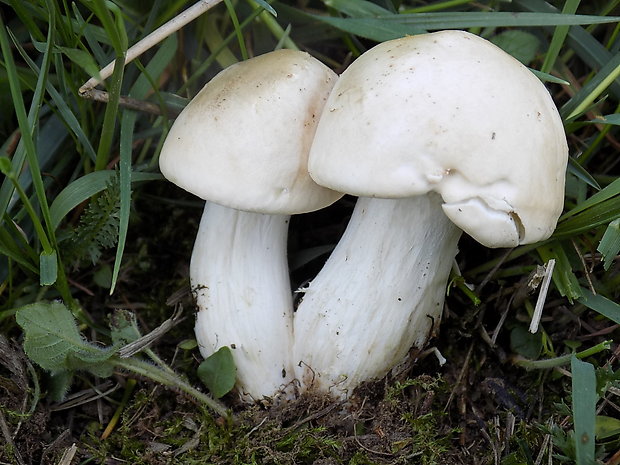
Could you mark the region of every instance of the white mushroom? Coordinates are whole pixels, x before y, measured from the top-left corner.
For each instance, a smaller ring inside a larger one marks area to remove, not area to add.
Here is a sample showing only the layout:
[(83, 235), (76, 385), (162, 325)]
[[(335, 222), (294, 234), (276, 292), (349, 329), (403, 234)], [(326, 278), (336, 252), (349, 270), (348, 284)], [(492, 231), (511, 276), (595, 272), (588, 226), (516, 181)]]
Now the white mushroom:
[(564, 181), (568, 150), (561, 119), (547, 90), (527, 68), (488, 41), (463, 31), (445, 31), (384, 42), (365, 53), (341, 75), (324, 108), (311, 150), (309, 165), (310, 175), (321, 185), (360, 197), (346, 231), (321, 272), (306, 290), (294, 321), (296, 370), (305, 387), (332, 392), (336, 397), (346, 397), (362, 381), (381, 377), (405, 357), (411, 346), (422, 347), (441, 318), (445, 289), (461, 229), (488, 247), (510, 247), (547, 238), (554, 229), (563, 204)]
[(294, 376), (291, 358), (293, 309), (286, 257), (286, 244), (289, 215), (319, 209), (337, 200), (341, 194), (316, 185), (307, 174), (307, 157), (321, 110), (336, 78), (334, 72), (306, 53), (281, 49), (229, 67), (212, 79), (187, 106), (176, 120), (162, 147), (160, 162), (161, 171), (172, 182), (207, 201), (191, 259), (190, 276), (198, 307), (195, 331), (201, 353), (206, 358), (224, 345), (232, 349), (238, 373), (237, 389), (245, 400), (257, 400), (276, 395), (291, 382)]

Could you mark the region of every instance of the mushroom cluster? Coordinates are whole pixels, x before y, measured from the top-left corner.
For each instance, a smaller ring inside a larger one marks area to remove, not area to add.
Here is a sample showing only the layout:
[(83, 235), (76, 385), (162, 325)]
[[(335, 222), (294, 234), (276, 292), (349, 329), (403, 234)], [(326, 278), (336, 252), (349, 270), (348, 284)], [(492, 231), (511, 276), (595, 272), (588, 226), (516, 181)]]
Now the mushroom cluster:
[[(297, 383), (304, 390), (319, 390), (346, 399), (362, 381), (381, 377), (404, 358), (411, 347), (422, 347), (440, 321), (449, 272), (463, 231), (487, 247), (512, 247), (545, 239), (553, 232), (562, 208), (568, 151), (561, 119), (547, 89), (525, 66), (485, 39), (462, 31), (446, 31), (407, 37), (379, 44), (359, 57), (339, 77), (305, 53), (288, 51), (272, 52), (228, 68), (206, 85), (175, 122), (162, 149), (161, 170), (167, 178), (207, 201), (191, 261), (190, 276), (199, 308), (195, 332), (204, 357), (223, 346), (231, 346), (238, 368), (238, 389), (247, 400), (271, 397)], [(337, 200), (344, 193), (360, 196), (346, 231), (321, 271), (304, 290), (297, 312), (293, 312), (285, 255), (287, 215), (319, 209)]]

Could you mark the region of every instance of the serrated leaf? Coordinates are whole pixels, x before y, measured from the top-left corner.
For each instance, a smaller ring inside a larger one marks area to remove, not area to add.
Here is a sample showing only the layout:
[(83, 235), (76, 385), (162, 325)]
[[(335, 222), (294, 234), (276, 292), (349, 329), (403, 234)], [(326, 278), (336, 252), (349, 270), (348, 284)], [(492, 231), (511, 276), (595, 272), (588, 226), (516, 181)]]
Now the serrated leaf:
[(73, 316), (63, 303), (57, 302), (39, 302), (21, 308), (16, 311), (16, 321), (25, 333), (24, 349), (27, 355), (36, 363), (46, 370), (56, 373), (74, 369), (76, 365), (80, 365), (80, 369), (90, 370), (91, 366), (96, 366), (108, 360), (114, 354), (111, 350), (96, 346), (85, 340), (79, 331)]
[(80, 217), (79, 226), (73, 230), (65, 244), (64, 256), (77, 265), (89, 258), (92, 264), (96, 264), (103, 250), (113, 248), (117, 243), (119, 231), (120, 193), (120, 187), (118, 175), (109, 179), (106, 189), (98, 197), (93, 198)]
[[(102, 170), (89, 173), (75, 180), (65, 187), (56, 197), (50, 207), (50, 214), (54, 228), (57, 228), (64, 217), (72, 210), (80, 204), (91, 197), (105, 190), (113, 179), (118, 174), (113, 170)], [(160, 174), (139, 172), (132, 172), (132, 182), (139, 182), (164, 179)]]
[(201, 363), (198, 368), (197, 373), (202, 382), (206, 385), (214, 397), (220, 398), (232, 390), (234, 386), (236, 378), (236, 368), (231, 350), (226, 346), (221, 348)]

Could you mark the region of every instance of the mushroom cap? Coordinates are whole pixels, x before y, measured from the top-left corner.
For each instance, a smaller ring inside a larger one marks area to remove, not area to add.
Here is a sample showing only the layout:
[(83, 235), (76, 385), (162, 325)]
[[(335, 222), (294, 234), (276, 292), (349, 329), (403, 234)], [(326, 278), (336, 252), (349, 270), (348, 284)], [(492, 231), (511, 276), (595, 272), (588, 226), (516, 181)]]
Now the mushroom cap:
[(490, 247), (506, 247), (538, 241), (551, 236), (563, 206), (565, 174), (568, 150), (561, 118), (546, 88), (525, 66), (493, 44), (477, 36), (461, 31), (443, 31), (434, 33), (407, 37), (382, 43), (369, 50), (349, 66), (336, 83), (324, 108), (315, 136), (309, 159), (309, 173), (319, 184), (358, 196), (393, 198), (414, 196), (436, 191), (443, 197), (443, 211), (459, 227), (483, 244)]
[(343, 195), (318, 185), (309, 176), (307, 170), (307, 158), (321, 110), (337, 77), (331, 70), (307, 53), (289, 50), (278, 50), (232, 65), (215, 76), (190, 102), (176, 119), (162, 147), (159, 163), (161, 171), (166, 178), (186, 190), (204, 199), (235, 209), (270, 214), (291, 214), (311, 211), (327, 206)]

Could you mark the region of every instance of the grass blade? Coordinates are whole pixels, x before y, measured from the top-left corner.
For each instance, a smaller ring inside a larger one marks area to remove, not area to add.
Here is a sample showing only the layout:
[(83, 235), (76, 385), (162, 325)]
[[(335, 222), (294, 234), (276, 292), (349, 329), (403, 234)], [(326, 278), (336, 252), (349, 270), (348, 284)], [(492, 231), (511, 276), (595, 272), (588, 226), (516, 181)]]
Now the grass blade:
[[(567, 36), (569, 31), (569, 27), (564, 25), (562, 26), (557, 26), (555, 30), (541, 69), (542, 72), (549, 73), (552, 69)], [(567, 0), (562, 11), (562, 14), (575, 14), (581, 0)]]
[[(132, 160), (133, 138), (137, 114), (129, 111), (124, 111), (121, 120), (120, 155), (120, 192), (121, 196), (119, 237), (109, 294), (113, 293), (118, 278), (128, 230), (131, 200)], [(163, 72), (168, 63), (173, 59), (176, 46), (176, 38), (169, 38), (153, 57), (143, 74), (138, 79), (130, 91), (130, 96), (142, 99), (151, 87), (151, 83)], [(152, 76), (150, 80), (147, 76)]]
[(558, 241), (551, 241), (538, 247), (537, 250), (542, 260), (546, 263), (553, 259), (556, 263), (552, 277), (555, 285), (559, 293), (571, 300), (577, 299), (581, 296), (581, 292), (578, 280), (573, 271), (570, 261), (563, 244)]
[(577, 117), (588, 109), (592, 104), (620, 75), (620, 52), (615, 54), (609, 62), (588, 82), (559, 110), (564, 120), (569, 120)]
[(597, 248), (603, 257), (604, 267), (605, 271), (609, 270), (616, 256), (620, 251), (620, 218), (611, 222), (608, 226)]
[(120, 141), (120, 196), (120, 219), (118, 243), (116, 253), (110, 289), (110, 295), (114, 292), (119, 273), (127, 236), (131, 203), (131, 196), (132, 146), (134, 129), (137, 116), (134, 112), (124, 111), (121, 118)]
[(463, 29), (477, 27), (523, 27), (546, 26), (566, 26), (586, 24), (596, 24), (617, 22), (620, 18), (615, 17), (580, 15), (565, 15), (553, 13), (513, 12), (437, 12), (439, 13), (399, 14), (370, 18), (345, 18), (322, 16), (313, 16), (318, 20), (329, 24), (346, 32), (377, 41), (383, 41), (401, 37), (407, 34), (415, 34), (424, 31), (447, 29)]
[(582, 295), (578, 300), (580, 303), (602, 315), (614, 322), (620, 325), (620, 305), (617, 303), (599, 294), (595, 295), (589, 289), (581, 288)]
[[(49, 238), (43, 232), (43, 237), (39, 237), (40, 241), (47, 244), (46, 252), (51, 253), (51, 245), (54, 241), (54, 237), (49, 214), (49, 209), (40, 170), (34, 138), (34, 123), (37, 119), (39, 110), (42, 105), (43, 90), (49, 68), (51, 53), (50, 53), (53, 36), (51, 31), (44, 57), (45, 68), (43, 68), (38, 80), (30, 111), (27, 116), (26, 112), (22, 92), (7, 34), (3, 19), (0, 15), (0, 45), (6, 63), (7, 77), (9, 82), (11, 94), (25, 152), (32, 178), (33, 183), (43, 218), (48, 230)], [(3, 201), (0, 211), (0, 215), (4, 214), (8, 205), (10, 194)], [(23, 160), (13, 160), (13, 166), (17, 172), (21, 171)], [(51, 24), (53, 24), (53, 17), (50, 18)], [(54, 30), (50, 26), (50, 31)]]
[(574, 427), (574, 435), (577, 465), (593, 465), (595, 456), (595, 434), (596, 402), (597, 398), (596, 391), (596, 380), (594, 368), (590, 363), (580, 361), (577, 357), (573, 356), (571, 360), (572, 386), (572, 404)]
[[(66, 101), (66, 98), (62, 96), (49, 80), (46, 81), (46, 90), (50, 95), (60, 115), (63, 119), (67, 127), (69, 127), (74, 134), (82, 144), (87, 153), (94, 162), (96, 158), (96, 154), (89, 140), (85, 134), (75, 115), (70, 108)], [(21, 56), (31, 69), (37, 75), (41, 75), (42, 71), (29, 56), (15, 37), (11, 34), (14, 43)]]

